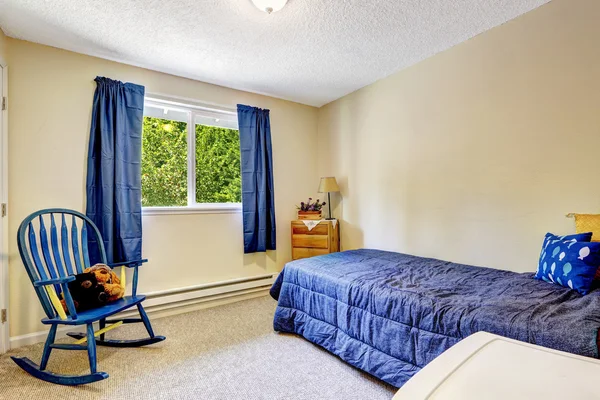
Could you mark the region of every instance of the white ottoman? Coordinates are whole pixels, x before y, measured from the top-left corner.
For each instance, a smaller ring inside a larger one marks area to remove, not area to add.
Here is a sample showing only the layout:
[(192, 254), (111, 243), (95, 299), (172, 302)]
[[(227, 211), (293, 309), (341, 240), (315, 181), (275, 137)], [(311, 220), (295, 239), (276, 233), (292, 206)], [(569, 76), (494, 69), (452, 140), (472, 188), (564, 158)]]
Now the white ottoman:
[(394, 396), (393, 400), (529, 400), (533, 399), (552, 400), (579, 399), (577, 400), (600, 399), (600, 388), (597, 383), (600, 376), (600, 361), (521, 342), (483, 332), (479, 332), (463, 340), (439, 356), (408, 381)]

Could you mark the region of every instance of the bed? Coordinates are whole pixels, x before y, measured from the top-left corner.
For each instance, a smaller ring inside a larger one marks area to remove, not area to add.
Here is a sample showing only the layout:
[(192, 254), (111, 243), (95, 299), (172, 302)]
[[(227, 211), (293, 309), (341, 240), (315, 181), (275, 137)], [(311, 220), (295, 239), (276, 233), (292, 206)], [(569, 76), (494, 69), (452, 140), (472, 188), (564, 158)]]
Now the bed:
[(350, 364), (396, 387), (400, 387), (417, 372), (439, 355), (462, 339), (478, 331), (485, 331), (510, 338), (589, 357), (598, 357), (597, 337), (600, 326), (600, 290), (596, 289), (584, 297), (575, 291), (531, 278), (534, 273), (520, 273), (465, 265), (379, 250), (361, 249), (288, 262), (271, 289), (271, 294), (278, 302), (274, 318), (274, 330), (295, 333), (328, 350)]

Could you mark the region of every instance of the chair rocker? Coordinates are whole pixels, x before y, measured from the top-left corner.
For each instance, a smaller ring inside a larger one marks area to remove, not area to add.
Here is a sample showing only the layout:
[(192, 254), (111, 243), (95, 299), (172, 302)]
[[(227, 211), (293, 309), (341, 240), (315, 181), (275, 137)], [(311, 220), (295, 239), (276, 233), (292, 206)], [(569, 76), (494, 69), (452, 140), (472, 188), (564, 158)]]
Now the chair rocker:
[[(29, 277), (47, 317), (41, 323), (51, 325), (39, 366), (26, 357), (11, 357), (16, 364), (35, 377), (48, 382), (65, 385), (78, 385), (91, 383), (108, 378), (108, 373), (97, 371), (96, 345), (116, 347), (139, 347), (163, 341), (165, 337), (155, 335), (148, 317), (142, 305), (146, 296), (137, 294), (138, 269), (147, 259), (112, 264), (108, 264), (101, 234), (90, 218), (76, 211), (64, 209), (44, 209), (29, 215), (21, 224), (18, 230), (18, 248)], [(67, 284), (75, 279), (75, 274), (82, 273), (84, 269), (90, 266), (88, 247), (88, 237), (90, 233), (98, 244), (101, 262), (107, 264), (112, 268), (121, 266), (122, 286), (125, 280), (125, 268), (133, 268), (132, 294), (100, 308), (77, 312)], [(91, 374), (78, 376), (56, 374), (46, 370), (52, 349), (67, 350), (87, 350)], [(133, 340), (105, 340), (105, 332), (123, 323), (139, 323), (143, 323), (150, 337)], [(87, 333), (66, 333), (79, 341), (69, 344), (54, 343), (58, 325), (86, 325)], [(136, 306), (141, 318), (134, 318), (107, 320), (110, 316)], [(62, 292), (68, 311), (68, 316), (65, 312), (58, 297)], [(50, 239), (48, 239), (46, 224), (50, 224)], [(94, 321), (99, 323), (99, 331), (94, 331)], [(57, 229), (56, 220), (61, 224)]]

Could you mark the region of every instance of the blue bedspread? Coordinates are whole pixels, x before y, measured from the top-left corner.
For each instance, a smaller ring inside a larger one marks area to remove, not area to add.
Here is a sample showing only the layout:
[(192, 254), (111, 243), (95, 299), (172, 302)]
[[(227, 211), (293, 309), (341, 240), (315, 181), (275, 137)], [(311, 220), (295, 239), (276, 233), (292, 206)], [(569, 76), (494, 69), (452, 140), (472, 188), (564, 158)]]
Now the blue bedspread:
[(274, 330), (296, 333), (334, 353), (347, 362), (399, 388), (425, 365), (463, 338), (482, 330), (515, 339), (586, 356), (598, 357), (597, 336), (600, 325), (600, 289), (585, 296), (563, 287), (532, 279), (533, 273), (520, 273), (471, 266), (383, 251), (362, 249), (294, 261), (287, 264), (271, 290), (271, 295), (279, 301), (274, 320)]

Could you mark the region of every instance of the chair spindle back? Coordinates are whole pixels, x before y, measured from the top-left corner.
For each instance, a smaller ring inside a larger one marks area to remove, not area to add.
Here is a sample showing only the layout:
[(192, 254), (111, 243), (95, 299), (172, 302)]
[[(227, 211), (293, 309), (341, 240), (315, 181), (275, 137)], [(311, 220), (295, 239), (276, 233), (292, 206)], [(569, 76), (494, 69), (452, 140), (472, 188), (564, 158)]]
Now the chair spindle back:
[[(107, 262), (105, 250), (100, 232), (93, 222), (85, 215), (77, 211), (57, 208), (41, 210), (33, 213), (23, 220), (18, 230), (17, 242), (20, 254), (32, 284), (43, 280), (62, 278), (80, 273), (86, 268), (90, 267), (90, 259), (88, 249), (88, 233), (98, 244), (102, 264)], [(48, 318), (55, 318), (56, 314), (44, 287), (33, 285)], [(57, 283), (54, 287), (57, 294), (61, 294), (62, 288)], [(50, 232), (49, 239), (46, 225), (49, 225)], [(60, 224), (60, 230), (57, 226), (57, 219)]]

